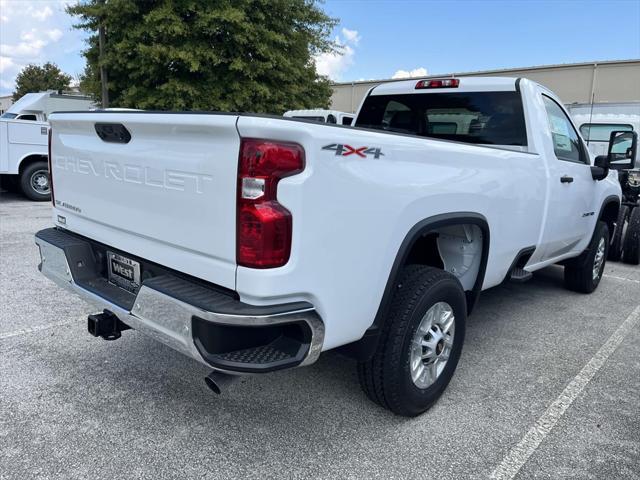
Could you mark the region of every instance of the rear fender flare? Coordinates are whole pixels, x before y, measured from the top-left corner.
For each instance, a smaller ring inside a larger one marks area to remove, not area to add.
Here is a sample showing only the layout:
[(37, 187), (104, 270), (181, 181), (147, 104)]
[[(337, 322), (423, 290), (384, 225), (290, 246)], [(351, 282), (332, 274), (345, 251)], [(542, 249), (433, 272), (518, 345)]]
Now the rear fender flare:
[(490, 231), (488, 223), (485, 217), (477, 213), (471, 212), (457, 212), (438, 215), (427, 218), (414, 225), (406, 235), (398, 250), (387, 281), (376, 315), (372, 324), (367, 330), (361, 340), (338, 348), (342, 353), (363, 361), (371, 357), (376, 349), (384, 320), (387, 316), (402, 267), (406, 262), (413, 247), (422, 236), (439, 228), (463, 224), (477, 225), (481, 230), (483, 239), (481, 260), (477, 276), (472, 290), (466, 292), (467, 302), (467, 314), (471, 313), (479, 297), (484, 281), (490, 246)]

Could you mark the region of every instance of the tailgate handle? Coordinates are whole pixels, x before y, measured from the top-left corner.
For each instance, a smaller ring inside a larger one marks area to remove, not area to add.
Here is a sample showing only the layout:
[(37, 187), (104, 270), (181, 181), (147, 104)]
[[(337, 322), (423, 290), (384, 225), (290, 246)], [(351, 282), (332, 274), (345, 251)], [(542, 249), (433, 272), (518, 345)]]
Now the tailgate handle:
[(117, 123), (95, 123), (95, 130), (97, 134), (103, 141), (111, 143), (120, 143), (127, 144), (131, 139), (131, 135), (124, 125)]

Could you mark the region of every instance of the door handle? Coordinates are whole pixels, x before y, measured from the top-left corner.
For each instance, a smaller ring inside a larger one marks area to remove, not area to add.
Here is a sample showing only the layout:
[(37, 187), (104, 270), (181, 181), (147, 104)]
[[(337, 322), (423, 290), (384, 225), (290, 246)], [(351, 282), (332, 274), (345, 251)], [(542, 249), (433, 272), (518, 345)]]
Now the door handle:
[(571, 183), (574, 181), (573, 177), (567, 175), (563, 175), (560, 179), (561, 183)]

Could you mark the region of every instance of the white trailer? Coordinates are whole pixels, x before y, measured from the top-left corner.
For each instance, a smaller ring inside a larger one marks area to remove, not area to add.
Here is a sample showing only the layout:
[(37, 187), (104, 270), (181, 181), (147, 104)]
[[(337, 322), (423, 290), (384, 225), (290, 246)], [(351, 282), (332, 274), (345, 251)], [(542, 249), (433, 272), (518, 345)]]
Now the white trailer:
[(19, 190), (32, 200), (49, 200), (50, 190), (47, 161), (48, 116), (55, 111), (85, 111), (95, 107), (93, 100), (88, 97), (79, 95), (59, 94), (54, 90), (36, 93), (29, 93), (22, 97), (0, 116), (0, 176), (4, 187)]
[(349, 113), (335, 110), (317, 109), (311, 109), (309, 110), (294, 110), (288, 111), (283, 114), (284, 117), (298, 119), (314, 121), (321, 123), (344, 125), (351, 125), (356, 115)]

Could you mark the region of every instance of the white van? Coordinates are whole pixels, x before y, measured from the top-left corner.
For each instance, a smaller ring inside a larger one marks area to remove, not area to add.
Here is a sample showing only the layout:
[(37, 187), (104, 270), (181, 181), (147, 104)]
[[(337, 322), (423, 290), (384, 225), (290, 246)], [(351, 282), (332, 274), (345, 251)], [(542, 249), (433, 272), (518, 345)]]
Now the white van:
[(55, 111), (86, 111), (95, 107), (94, 101), (90, 97), (70, 94), (60, 94), (55, 91), (26, 94), (0, 116), (0, 178), (4, 187), (21, 191), (32, 200), (42, 201), (50, 199), (50, 188), (47, 161), (48, 116)]
[[(594, 104), (592, 109), (591, 104), (569, 104), (567, 108), (588, 145), (589, 149), (595, 156), (606, 155), (611, 131), (626, 130), (640, 132), (640, 102), (631, 102), (629, 103), (618, 103)], [(638, 158), (636, 158), (636, 166), (638, 163)]]
[(284, 113), (284, 117), (316, 121), (320, 123), (336, 124), (341, 125), (351, 125), (356, 115), (349, 113), (335, 110), (313, 109), (308, 110), (292, 110)]

